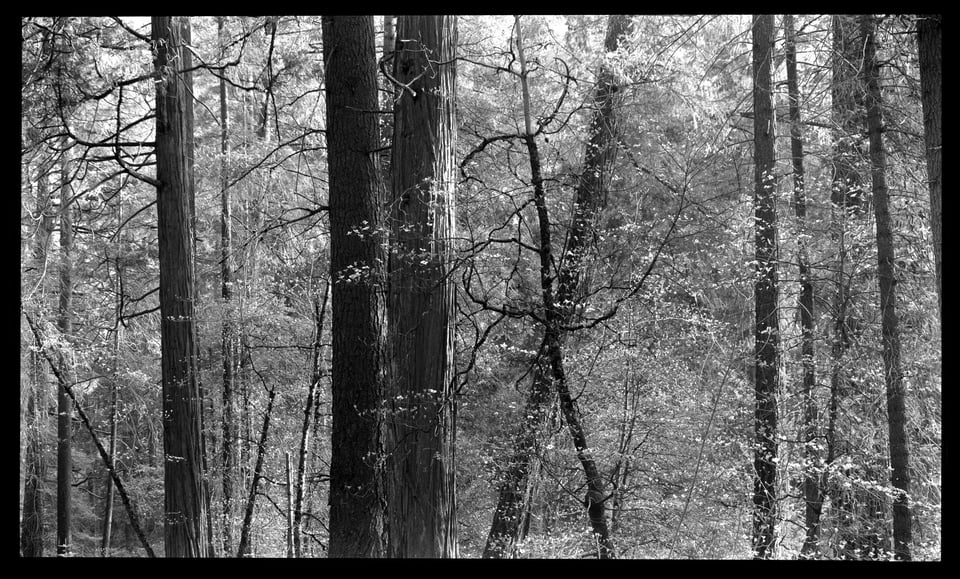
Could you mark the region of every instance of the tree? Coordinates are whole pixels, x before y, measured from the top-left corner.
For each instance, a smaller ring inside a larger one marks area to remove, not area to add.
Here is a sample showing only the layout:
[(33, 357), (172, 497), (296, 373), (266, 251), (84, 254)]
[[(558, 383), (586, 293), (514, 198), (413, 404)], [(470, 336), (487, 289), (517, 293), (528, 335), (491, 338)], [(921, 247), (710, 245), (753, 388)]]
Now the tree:
[(379, 159), (378, 101), (373, 16), (322, 18), (325, 69), (330, 231), (330, 276), (332, 288), (332, 378), (333, 422), (330, 476), (330, 542), (327, 554), (332, 557), (378, 557), (383, 555), (383, 484), (379, 458), (381, 450), (381, 400), (384, 389), (385, 306), (382, 296), (386, 256), (382, 247), (382, 201)]
[(820, 534), (820, 520), (824, 500), (820, 473), (823, 469), (817, 449), (818, 410), (814, 390), (816, 385), (815, 330), (814, 292), (807, 246), (806, 201), (804, 172), (803, 128), (800, 111), (800, 100), (797, 61), (796, 34), (792, 15), (783, 15), (783, 24), (785, 39), (785, 54), (789, 99), (789, 113), (793, 175), (793, 203), (797, 221), (798, 269), (800, 285), (799, 303), (801, 328), (802, 392), (804, 409), (802, 442), (806, 468), (803, 483), (805, 510), (806, 535), (801, 552), (801, 557), (809, 557), (817, 552)]
[(928, 176), (930, 193), (930, 218), (935, 262), (936, 282), (942, 326), (942, 186), (941, 178), (942, 154), (941, 114), (942, 108), (942, 40), (941, 33), (942, 15), (921, 15), (917, 21), (917, 39), (920, 71), (921, 95)]
[(453, 372), (455, 296), (452, 276), (455, 226), (454, 181), (457, 124), (455, 115), (457, 16), (404, 16), (399, 16), (393, 78), (401, 92), (394, 106), (391, 217), (391, 249), (388, 266), (390, 359), (386, 405), (384, 450), (386, 454), (388, 521), (388, 557), (454, 557), (458, 556), (454, 448), (456, 402), (452, 392)]
[[(234, 267), (233, 256), (233, 220), (229, 173), (229, 125), (226, 71), (221, 71), (218, 84), (220, 105), (220, 173), (221, 205), (220, 219), (221, 233), (220, 241), (221, 295), (224, 304), (221, 345), (223, 358), (222, 399), (222, 446), (221, 450), (222, 466), (222, 549), (225, 554), (233, 551), (234, 508), (237, 470), (238, 466), (236, 404), (237, 344), (236, 329), (233, 318)], [(227, 43), (224, 17), (217, 18), (218, 41), (222, 50)]]
[[(549, 293), (544, 294), (546, 312), (554, 311), (551, 301), (563, 305), (553, 321), (558, 326), (572, 323), (582, 300), (579, 296), (589, 292), (582, 280), (582, 262), (596, 232), (596, 220), (606, 203), (607, 191), (619, 142), (619, 109), (622, 99), (619, 84), (613, 72), (605, 65), (598, 73), (593, 113), (583, 169), (576, 186), (573, 217), (557, 282), (556, 299)], [(546, 356), (536, 360), (532, 387), (522, 414), (525, 418), (518, 427), (511, 457), (499, 491), (498, 501), (483, 557), (498, 558), (511, 555), (516, 542), (523, 538), (529, 492), (529, 476), (536, 458), (537, 441), (552, 392), (551, 373)], [(587, 501), (591, 523), (595, 524), (604, 556), (612, 553), (603, 513), (605, 497), (599, 477), (592, 477), (591, 495), (602, 500)], [(604, 47), (608, 53), (615, 53), (619, 45), (632, 31), (632, 21), (625, 15), (610, 15)], [(528, 96), (525, 92), (524, 97), (528, 149), (534, 133), (530, 120)], [(550, 342), (563, 342), (563, 332), (557, 327), (545, 330)], [(518, 18), (518, 54), (523, 68), (524, 58)], [(552, 261), (551, 249), (541, 244), (547, 263)], [(533, 173), (540, 173), (540, 167), (531, 168)]]
[(897, 305), (895, 254), (888, 188), (886, 184), (886, 155), (883, 138), (882, 101), (879, 82), (880, 70), (876, 52), (876, 16), (863, 14), (860, 18), (860, 28), (864, 43), (864, 82), (866, 89), (866, 106), (872, 181), (873, 203), (875, 211), (878, 267), (877, 275), (880, 292), (880, 309), (882, 320), (882, 341), (884, 374), (886, 390), (891, 479), (894, 488), (893, 505), (893, 532), (895, 557), (901, 560), (909, 560), (912, 529), (912, 521), (909, 498), (910, 488), (910, 450), (906, 427), (905, 391), (900, 356), (900, 335)]
[[(24, 557), (42, 557), (44, 549), (44, 520), (43, 483), (46, 473), (46, 466), (43, 450), (43, 418), (47, 397), (44, 393), (47, 386), (41, 353), (30, 351), (30, 390), (27, 401), (27, 417), (28, 423), (26, 457), (27, 472), (23, 492), (23, 511), (21, 517), (20, 554)], [(46, 171), (41, 167), (36, 172), (35, 214), (37, 222), (31, 256), (35, 270), (40, 273), (39, 291), (43, 296), (44, 274), (48, 257), (48, 249), (53, 228), (53, 218)]]
[(770, 15), (755, 15), (753, 21), (753, 64), (755, 220), (755, 358), (755, 429), (753, 543), (756, 559), (771, 558), (775, 540), (777, 461), (777, 395), (779, 388), (779, 324), (777, 314), (778, 293), (776, 252), (777, 220), (775, 201), (777, 182), (774, 151), (774, 119), (771, 72), (774, 37), (774, 17)]
[(155, 61), (157, 102), (156, 110), (157, 202), (160, 274), (161, 348), (164, 461), (164, 528), (165, 550), (168, 557), (207, 557), (207, 512), (209, 507), (202, 477), (201, 399), (197, 381), (198, 377), (194, 304), (195, 288), (192, 263), (194, 254), (189, 163), (192, 154), (192, 135), (186, 133), (187, 118), (192, 115), (192, 90), (181, 72), (189, 63), (189, 51), (182, 43), (190, 25), (187, 18), (152, 17), (152, 28), (156, 51)]
[[(72, 433), (73, 405), (64, 388), (57, 388), (57, 556), (71, 556), (71, 522), (73, 473), (72, 460)], [(58, 327), (63, 335), (68, 341), (72, 335), (73, 269), (73, 225), (71, 199), (72, 195), (69, 157), (64, 138), (64, 153), (61, 158), (60, 201), (60, 242)], [(68, 376), (72, 376), (72, 363), (61, 355), (60, 364)]]

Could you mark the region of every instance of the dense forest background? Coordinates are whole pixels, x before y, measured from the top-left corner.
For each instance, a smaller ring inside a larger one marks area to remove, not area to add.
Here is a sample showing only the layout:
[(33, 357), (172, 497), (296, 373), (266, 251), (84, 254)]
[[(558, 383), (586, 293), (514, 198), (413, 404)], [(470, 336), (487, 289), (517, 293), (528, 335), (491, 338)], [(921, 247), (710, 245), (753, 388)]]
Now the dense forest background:
[(466, 15), (457, 17), (23, 17), (21, 102), (19, 503), (21, 556), (428, 556), (558, 558), (941, 559), (940, 17), (920, 15), (609, 15)]

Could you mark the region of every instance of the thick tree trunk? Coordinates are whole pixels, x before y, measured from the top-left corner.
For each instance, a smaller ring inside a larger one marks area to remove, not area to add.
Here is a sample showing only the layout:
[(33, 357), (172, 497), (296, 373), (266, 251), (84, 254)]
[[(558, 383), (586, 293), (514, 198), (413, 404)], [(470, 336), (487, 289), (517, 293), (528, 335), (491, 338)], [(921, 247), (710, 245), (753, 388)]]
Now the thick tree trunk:
[(909, 501), (910, 484), (909, 461), (909, 442), (906, 429), (905, 392), (900, 360), (900, 340), (897, 311), (895, 256), (888, 189), (885, 181), (886, 161), (883, 141), (882, 102), (879, 81), (879, 66), (876, 53), (876, 18), (872, 15), (861, 15), (860, 22), (864, 43), (864, 70), (873, 198), (876, 221), (883, 361), (886, 389), (891, 475), (891, 483), (897, 491), (893, 499), (893, 526), (894, 552), (897, 559), (907, 560), (911, 559), (912, 519)]
[(784, 15), (785, 51), (789, 101), (789, 117), (791, 129), (791, 150), (794, 192), (793, 201), (797, 224), (798, 264), (800, 288), (798, 303), (801, 326), (801, 345), (802, 391), (804, 412), (801, 440), (804, 445), (803, 451), (805, 462), (803, 485), (805, 508), (806, 535), (801, 551), (801, 558), (816, 556), (820, 535), (820, 520), (824, 498), (820, 480), (824, 469), (817, 446), (818, 442), (819, 413), (814, 391), (816, 385), (815, 374), (815, 333), (814, 298), (807, 246), (806, 201), (804, 175), (804, 158), (795, 31), (792, 15)]
[[(72, 468), (72, 429), (73, 407), (68, 395), (63, 388), (57, 388), (57, 394), (57, 441), (57, 556), (71, 556), (71, 532), (72, 488), (73, 479)], [(69, 342), (72, 336), (72, 272), (73, 230), (71, 200), (72, 187), (70, 181), (69, 150), (64, 150), (61, 162), (60, 195), (60, 279), (58, 321), (58, 326), (64, 339)], [(68, 377), (73, 377), (73, 363), (61, 355), (60, 366)]]
[(779, 388), (779, 326), (777, 314), (778, 293), (777, 270), (777, 220), (775, 202), (777, 183), (774, 149), (774, 125), (771, 68), (774, 39), (774, 16), (758, 15), (753, 18), (753, 74), (755, 193), (755, 247), (756, 261), (755, 302), (755, 346), (756, 368), (755, 391), (755, 429), (753, 547), (757, 559), (769, 558), (773, 555), (776, 527), (777, 446), (777, 396)]
[(861, 205), (863, 201), (862, 180), (858, 167), (864, 124), (860, 76), (862, 61), (858, 29), (854, 18), (848, 15), (833, 15), (831, 19), (833, 32), (831, 64), (831, 106), (832, 130), (831, 234), (836, 243), (835, 284), (836, 289), (833, 296), (830, 395), (827, 435), (827, 454), (821, 486), (825, 493), (833, 493), (833, 505), (837, 507), (837, 528), (843, 556), (852, 556), (852, 551), (845, 546), (856, 542), (856, 531), (852, 529), (853, 514), (843, 507), (846, 503), (840, 493), (834, 492), (837, 487), (829, 482), (830, 467), (846, 452), (839, 410), (849, 388), (847, 351), (851, 340), (848, 329), (848, 317), (855, 309), (854, 294), (851, 290), (852, 278), (849, 262), (849, 240), (848, 231), (862, 213)]
[(193, 233), (190, 205), (190, 165), (192, 138), (185, 130), (193, 124), (186, 119), (192, 114), (191, 89), (177, 69), (184, 64), (187, 52), (182, 45), (189, 20), (169, 17), (152, 17), (153, 39), (156, 44), (157, 98), (157, 204), (159, 239), (161, 327), (161, 351), (164, 440), (164, 526), (165, 550), (168, 557), (203, 557), (208, 555), (207, 497), (202, 476), (201, 400), (198, 386), (193, 267)]
[(942, 140), (941, 125), (942, 103), (942, 36), (941, 31), (942, 15), (920, 15), (917, 22), (917, 35), (922, 103), (930, 196), (930, 218), (935, 262), (936, 284), (942, 327), (942, 207), (941, 192)]
[(455, 118), (457, 17), (453, 16), (404, 16), (399, 17), (393, 77), (404, 86), (395, 105), (392, 169), (392, 234), (389, 273), (390, 374), (386, 399), (385, 440), (388, 498), (388, 555), (392, 557), (454, 557), (458, 556), (455, 479), (455, 400), (452, 388), (453, 368), (455, 296), (451, 273), (453, 265), (455, 158), (457, 126)]
[(382, 247), (381, 184), (376, 150), (379, 144), (374, 16), (344, 17), (323, 17), (323, 46), (326, 70), (327, 124), (331, 242), (332, 326), (332, 400), (333, 420), (330, 477), (330, 543), (328, 554), (332, 557), (378, 557), (384, 554), (384, 513), (381, 463), (381, 415), (379, 407), (384, 388), (385, 308), (382, 298), (386, 257)]
[(849, 214), (858, 215), (863, 213), (865, 204), (860, 173), (857, 166), (861, 156), (862, 135), (864, 128), (863, 103), (863, 92), (859, 77), (862, 60), (862, 47), (855, 17), (850, 15), (832, 15), (833, 42), (831, 94), (832, 100), (832, 121), (834, 129), (833, 154), (834, 173), (831, 195), (832, 203)]

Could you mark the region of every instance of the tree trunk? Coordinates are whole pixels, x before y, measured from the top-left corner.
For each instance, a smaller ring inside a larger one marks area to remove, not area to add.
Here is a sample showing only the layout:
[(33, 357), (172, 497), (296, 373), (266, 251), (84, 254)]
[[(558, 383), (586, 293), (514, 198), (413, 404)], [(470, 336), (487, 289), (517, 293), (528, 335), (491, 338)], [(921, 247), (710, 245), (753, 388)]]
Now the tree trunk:
[(891, 483), (897, 491), (893, 499), (893, 528), (895, 557), (900, 560), (910, 560), (912, 518), (909, 502), (910, 483), (909, 462), (909, 442), (906, 429), (905, 393), (900, 360), (900, 339), (896, 306), (896, 290), (895, 255), (888, 189), (885, 180), (886, 161), (883, 140), (882, 101), (879, 83), (879, 66), (876, 53), (876, 18), (872, 15), (861, 15), (860, 22), (864, 43), (864, 71), (866, 92), (867, 123), (869, 136), (873, 200), (876, 220), (880, 306), (882, 329), (883, 361), (886, 389), (891, 475)]
[[(72, 428), (73, 408), (69, 397), (63, 388), (58, 388), (57, 457), (57, 556), (70, 556), (72, 548), (71, 541), (72, 477)], [(59, 329), (65, 341), (70, 342), (72, 334), (72, 274), (73, 228), (70, 200), (72, 190), (70, 182), (69, 151), (65, 149), (61, 161), (60, 190), (60, 284), (58, 322)], [(61, 355), (60, 365), (70, 381), (73, 374), (73, 362)], [(64, 138), (63, 145), (68, 145)]]
[(832, 102), (832, 120), (834, 128), (833, 156), (834, 172), (831, 199), (835, 206), (840, 207), (849, 214), (860, 215), (864, 210), (862, 183), (857, 164), (861, 156), (861, 135), (864, 129), (863, 106), (863, 93), (859, 77), (862, 58), (862, 49), (854, 15), (834, 15), (832, 19), (833, 35), (833, 47), (831, 92)]
[(287, 521), (286, 534), (286, 547), (287, 545), (286, 558), (295, 558), (294, 540), (293, 489), (293, 477), (290, 452), (285, 452), (286, 500), (286, 517)]
[[(111, 385), (109, 456), (111, 462), (116, 463), (118, 416), (118, 400), (120, 384), (120, 348), (122, 328), (121, 319), (123, 312), (123, 294), (121, 261), (122, 241), (119, 228), (122, 224), (122, 189), (117, 195), (118, 199), (117, 208), (117, 243), (114, 264), (115, 281), (114, 288), (116, 296), (116, 309), (113, 333), (113, 363)], [(112, 477), (108, 471), (105, 484), (104, 512), (101, 545), (100, 550), (103, 557), (109, 556), (113, 521), (114, 499), (114, 489)]]
[[(24, 483), (23, 508), (21, 523), (21, 557), (43, 557), (44, 516), (43, 485), (46, 474), (46, 463), (44, 459), (42, 438), (43, 420), (47, 405), (45, 391), (47, 384), (40, 352), (31, 351), (30, 356), (31, 391), (27, 403), (27, 416), (30, 423), (27, 433), (26, 462), (27, 471)], [(33, 263), (40, 276), (39, 281), (40, 304), (44, 304), (43, 289), (48, 250), (53, 227), (53, 219), (47, 172), (41, 167), (38, 171), (36, 202), (38, 225), (33, 248)]]
[(941, 123), (942, 101), (942, 44), (941, 27), (942, 15), (921, 15), (917, 22), (917, 35), (921, 89), (928, 177), (930, 192), (930, 218), (933, 241), (938, 302), (942, 329), (942, 220), (941, 182), (942, 146)]
[(801, 326), (801, 343), (802, 391), (804, 412), (801, 438), (805, 463), (803, 486), (805, 513), (806, 535), (801, 551), (801, 558), (814, 557), (818, 551), (820, 534), (820, 520), (823, 504), (823, 492), (820, 481), (824, 468), (817, 448), (819, 413), (814, 391), (816, 385), (815, 374), (815, 331), (814, 298), (807, 245), (806, 203), (804, 173), (804, 158), (795, 31), (792, 15), (786, 14), (782, 17), (785, 36), (785, 54), (789, 100), (789, 117), (791, 129), (791, 150), (794, 192), (793, 201), (797, 224), (798, 263), (800, 290), (798, 301)]
[(306, 483), (305, 474), (308, 462), (310, 439), (311, 419), (318, 401), (317, 394), (322, 376), (321, 367), (321, 359), (322, 338), (327, 299), (330, 287), (329, 283), (325, 285), (322, 298), (318, 301), (314, 294), (314, 308), (315, 334), (313, 348), (313, 366), (308, 394), (305, 406), (301, 432), (296, 479), (294, 514), (293, 539), (296, 559), (302, 557), (303, 510)]
[(263, 464), (266, 451), (269, 429), (276, 392), (276, 386), (269, 391), (267, 408), (265, 413), (257, 450), (256, 460), (244, 513), (237, 553), (238, 558), (252, 557), (251, 530), (259, 483), (263, 475)]
[(753, 21), (753, 74), (755, 193), (755, 251), (756, 255), (755, 308), (756, 317), (755, 334), (756, 375), (755, 386), (755, 432), (753, 538), (754, 558), (763, 559), (773, 556), (776, 526), (777, 444), (777, 395), (779, 388), (779, 326), (777, 314), (778, 293), (777, 276), (777, 220), (775, 204), (777, 181), (775, 165), (771, 67), (774, 39), (774, 17), (770, 15), (755, 15)]
[[(222, 553), (233, 553), (234, 533), (234, 506), (238, 460), (236, 443), (237, 437), (235, 392), (235, 381), (237, 364), (236, 353), (237, 348), (236, 331), (234, 323), (233, 296), (234, 275), (233, 271), (232, 214), (231, 193), (229, 187), (229, 121), (225, 69), (219, 80), (221, 157), (220, 162), (221, 211), (220, 215), (221, 233), (220, 245), (221, 259), (221, 297), (223, 301), (223, 316), (221, 329), (222, 365), (222, 445), (221, 449), (222, 489), (221, 523), (222, 531)], [(219, 42), (222, 49), (227, 44), (224, 16), (217, 19)]]
[(382, 296), (385, 255), (382, 248), (381, 184), (376, 150), (379, 145), (376, 63), (373, 16), (336, 17), (322, 18), (326, 78), (331, 262), (333, 343), (332, 376), (333, 419), (330, 477), (330, 543), (328, 554), (332, 557), (378, 557), (383, 555), (383, 480), (378, 466), (381, 453), (381, 420), (379, 407), (384, 385), (384, 305)]
[[(567, 239), (556, 292), (556, 303), (569, 304), (559, 312), (548, 304), (554, 303), (552, 282), (541, 277), (549, 272), (540, 271), (545, 307), (556, 314), (556, 328), (546, 330), (545, 340), (560, 348), (564, 336), (559, 326), (571, 321), (586, 289), (581, 281), (583, 257), (593, 236), (597, 216), (606, 203), (608, 181), (618, 146), (618, 127), (619, 87), (610, 71), (603, 67), (599, 72), (594, 103), (595, 108), (585, 155), (584, 168), (576, 189), (573, 221)], [(529, 418), (521, 422), (515, 435), (512, 455), (500, 486), (498, 502), (484, 551), (484, 558), (499, 558), (512, 556), (516, 543), (524, 537), (523, 524), (530, 473), (538, 454), (537, 443), (546, 409), (554, 386), (559, 386), (558, 392), (565, 391), (566, 384), (556, 383), (549, 354), (554, 346), (549, 345), (542, 349), (535, 364), (533, 383), (522, 415)], [(607, 52), (615, 52), (619, 44), (632, 31), (632, 22), (626, 15), (610, 15), (605, 43)], [(593, 501), (591, 518), (602, 545), (608, 546), (609, 536), (603, 514), (603, 501)], [(531, 145), (533, 129), (527, 100), (525, 95), (525, 124), (533, 174), (540, 174), (539, 157), (534, 140)], [(552, 261), (552, 248), (541, 239), (541, 253), (547, 250), (546, 262)], [(579, 425), (579, 417), (574, 412), (572, 429), (585, 437)], [(523, 68), (522, 38), (518, 24), (518, 50)], [(561, 397), (562, 408), (574, 405), (568, 394)], [(598, 496), (604, 496), (601, 480), (597, 479), (593, 486), (599, 485)], [(602, 554), (612, 554), (612, 548), (603, 547)], [(541, 233), (548, 226), (540, 222)], [(562, 366), (562, 351), (558, 363)]]
[(157, 199), (160, 269), (161, 350), (164, 439), (164, 526), (165, 550), (168, 557), (207, 557), (207, 501), (202, 474), (201, 404), (197, 372), (196, 328), (194, 319), (193, 236), (190, 203), (191, 198), (189, 169), (193, 136), (186, 133), (187, 117), (192, 115), (191, 89), (177, 69), (184, 64), (188, 51), (181, 46), (190, 21), (184, 18), (152, 17), (153, 37), (156, 44), (157, 98), (156, 115)]
[(388, 498), (388, 555), (392, 557), (454, 557), (458, 556), (455, 475), (455, 407), (453, 380), (455, 292), (451, 272), (453, 267), (455, 223), (454, 173), (457, 124), (455, 118), (457, 17), (404, 15), (399, 18), (393, 77), (404, 86), (395, 105), (392, 169), (392, 234), (389, 266), (390, 388), (386, 395), (385, 440)]
[[(847, 320), (850, 312), (855, 310), (854, 294), (851, 290), (852, 274), (848, 272), (848, 231), (854, 219), (862, 215), (862, 181), (858, 167), (861, 136), (864, 132), (862, 108), (861, 84), (859, 78), (862, 59), (856, 23), (850, 15), (835, 15), (831, 17), (833, 35), (831, 65), (831, 115), (833, 127), (832, 135), (831, 228), (836, 245), (835, 292), (832, 307), (832, 330), (830, 396), (827, 435), (827, 454), (821, 487), (827, 493), (833, 493), (837, 486), (829, 483), (830, 468), (841, 455), (845, 454), (844, 433), (841, 428), (839, 411), (843, 398), (849, 390), (847, 351), (850, 343)], [(852, 516), (842, 507), (845, 503), (842, 493), (836, 492), (832, 502), (836, 508), (838, 533), (841, 544), (845, 545), (856, 532), (851, 529)], [(851, 556), (850, 550), (843, 546), (841, 550), (843, 557)]]

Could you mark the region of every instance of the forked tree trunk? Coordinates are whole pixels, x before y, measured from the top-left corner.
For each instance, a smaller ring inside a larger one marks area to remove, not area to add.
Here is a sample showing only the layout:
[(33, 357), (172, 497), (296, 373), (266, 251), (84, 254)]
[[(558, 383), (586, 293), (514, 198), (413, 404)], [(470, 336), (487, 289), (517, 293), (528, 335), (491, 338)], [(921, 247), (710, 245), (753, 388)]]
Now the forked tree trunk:
[(910, 486), (909, 443), (906, 426), (905, 392), (900, 360), (900, 338), (896, 305), (897, 298), (896, 289), (895, 254), (888, 188), (885, 181), (886, 162), (883, 138), (882, 101), (879, 83), (879, 66), (876, 51), (876, 18), (872, 15), (861, 15), (860, 23), (864, 44), (864, 70), (873, 198), (876, 220), (878, 263), (883, 361), (886, 391), (891, 473), (891, 482), (896, 491), (893, 498), (893, 532), (895, 557), (900, 560), (911, 560), (912, 520), (909, 500)]
[(381, 462), (381, 401), (384, 387), (385, 305), (382, 298), (386, 257), (382, 247), (382, 199), (377, 148), (379, 143), (374, 16), (325, 16), (322, 21), (327, 107), (327, 140), (328, 144), (332, 313), (332, 399), (333, 419), (330, 476), (330, 557), (381, 557), (384, 552), (384, 516)]
[(449, 15), (420, 16), (403, 15), (399, 17), (393, 76), (401, 86), (395, 106), (392, 169), (392, 212), (388, 310), (391, 360), (386, 405), (384, 451), (386, 455), (389, 557), (454, 557), (458, 556), (455, 479), (455, 402), (453, 388), (455, 291), (452, 276), (455, 226), (454, 179), (457, 125), (455, 117), (457, 18)]
[(202, 475), (203, 451), (200, 390), (198, 386), (196, 336), (194, 314), (193, 239), (189, 166), (192, 155), (192, 135), (187, 134), (188, 116), (192, 115), (191, 88), (178, 70), (185, 63), (188, 51), (182, 46), (190, 20), (170, 17), (152, 17), (153, 37), (156, 46), (157, 96), (156, 116), (157, 198), (160, 273), (161, 353), (164, 441), (164, 526), (165, 550), (168, 557), (204, 557), (208, 555), (207, 496)]
[(774, 125), (771, 69), (774, 40), (774, 15), (755, 15), (753, 21), (753, 74), (755, 194), (755, 246), (756, 270), (755, 293), (755, 431), (753, 537), (754, 557), (762, 560), (773, 555), (776, 529), (777, 445), (777, 395), (779, 388), (779, 326), (777, 314), (778, 293), (776, 245), (777, 221), (775, 202), (777, 183), (774, 150)]
[[(531, 390), (525, 403), (522, 421), (515, 435), (511, 458), (500, 485), (498, 501), (484, 551), (484, 558), (500, 558), (512, 556), (517, 542), (523, 539), (529, 496), (529, 478), (538, 454), (538, 442), (547, 406), (556, 386), (561, 396), (561, 407), (572, 412), (568, 422), (575, 439), (579, 439), (578, 455), (587, 460), (583, 464), (588, 473), (597, 471), (587, 452), (586, 439), (564, 381), (558, 382), (553, 369), (553, 350), (559, 357), (555, 361), (562, 377), (562, 352), (560, 348), (565, 336), (560, 326), (571, 321), (586, 289), (582, 281), (582, 262), (594, 232), (598, 215), (606, 203), (607, 186), (618, 146), (619, 87), (610, 70), (603, 68), (599, 71), (589, 140), (586, 148), (584, 167), (576, 189), (574, 213), (555, 290), (552, 280), (541, 278), (541, 288), (548, 317), (552, 314), (554, 327), (546, 329), (544, 344), (535, 363)], [(603, 483), (599, 476), (588, 475), (592, 496), (602, 499), (589, 502), (590, 520), (599, 539), (601, 557), (611, 556), (613, 551), (605, 521)], [(614, 52), (632, 28), (632, 21), (625, 15), (613, 15), (609, 17), (605, 46), (607, 52)], [(539, 176), (541, 169), (529, 109), (528, 99), (525, 95), (525, 124), (532, 174)], [(541, 239), (541, 261), (552, 262), (552, 248)], [(525, 75), (521, 34), (518, 21), (518, 53), (521, 60), (521, 75)], [(569, 305), (561, 309), (550, 306), (555, 302)], [(541, 221), (541, 231), (550, 226)]]

